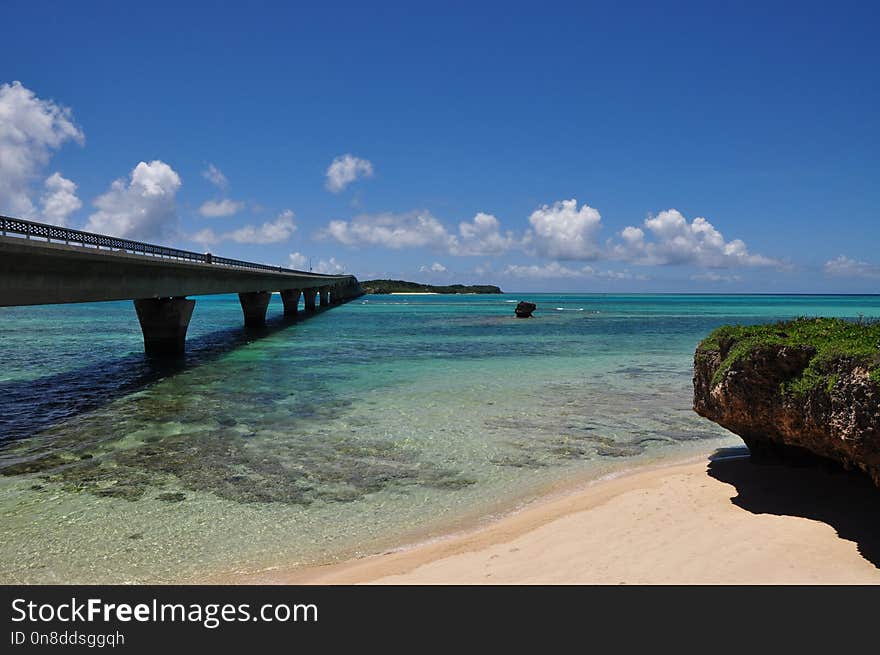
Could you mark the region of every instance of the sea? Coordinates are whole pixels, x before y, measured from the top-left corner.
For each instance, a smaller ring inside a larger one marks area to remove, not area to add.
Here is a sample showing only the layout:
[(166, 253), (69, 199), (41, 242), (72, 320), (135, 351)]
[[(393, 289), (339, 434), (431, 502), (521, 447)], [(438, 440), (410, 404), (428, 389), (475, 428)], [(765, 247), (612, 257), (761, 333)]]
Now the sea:
[[(280, 297), (272, 297), (267, 328), (244, 328), (237, 296), (198, 296), (184, 359), (163, 362), (147, 359), (132, 302), (0, 308), (0, 583), (189, 583), (329, 563), (400, 548), (485, 524), (555, 490), (616, 475), (639, 467), (677, 461), (742, 444), (737, 437), (692, 412), (692, 364), (695, 347), (712, 329), (725, 324), (751, 324), (807, 316), (880, 317), (879, 296), (506, 294), (496, 295), (369, 295), (291, 323), (282, 320)], [(519, 299), (537, 303), (534, 319), (516, 319), (513, 310)]]

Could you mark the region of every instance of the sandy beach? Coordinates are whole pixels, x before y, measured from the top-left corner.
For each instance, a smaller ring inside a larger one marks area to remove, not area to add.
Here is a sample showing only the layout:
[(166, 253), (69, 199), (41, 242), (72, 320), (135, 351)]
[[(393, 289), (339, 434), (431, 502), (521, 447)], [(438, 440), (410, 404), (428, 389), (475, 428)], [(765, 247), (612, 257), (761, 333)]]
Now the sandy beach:
[(225, 582), (268, 584), (481, 584), (558, 584), (562, 583), (645, 584), (880, 583), (880, 529), (875, 518), (880, 515), (880, 495), (864, 477), (812, 466), (758, 465), (739, 454), (629, 473), (540, 501), (471, 533), (451, 536), (411, 548), (334, 565), (286, 571), (274, 571)]

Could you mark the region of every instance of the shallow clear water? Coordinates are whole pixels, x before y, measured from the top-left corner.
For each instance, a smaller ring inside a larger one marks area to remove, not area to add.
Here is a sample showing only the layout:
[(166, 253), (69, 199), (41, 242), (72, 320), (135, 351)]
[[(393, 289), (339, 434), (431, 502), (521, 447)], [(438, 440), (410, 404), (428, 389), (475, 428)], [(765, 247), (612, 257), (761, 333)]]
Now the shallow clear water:
[[(158, 366), (143, 358), (141, 336), (131, 302), (0, 309), (0, 582), (181, 582), (217, 573), (332, 561), (399, 545), (502, 512), (565, 480), (589, 479), (641, 464), (740, 443), (737, 438), (690, 411), (693, 348), (711, 329), (726, 323), (753, 323), (805, 315), (880, 316), (880, 296), (523, 295), (539, 304), (535, 320), (513, 319), (514, 294), (496, 296), (368, 296), (288, 326), (274, 318), (265, 330), (244, 330), (236, 296), (199, 297), (190, 329), (186, 361)], [(281, 314), (277, 296), (269, 316)]]

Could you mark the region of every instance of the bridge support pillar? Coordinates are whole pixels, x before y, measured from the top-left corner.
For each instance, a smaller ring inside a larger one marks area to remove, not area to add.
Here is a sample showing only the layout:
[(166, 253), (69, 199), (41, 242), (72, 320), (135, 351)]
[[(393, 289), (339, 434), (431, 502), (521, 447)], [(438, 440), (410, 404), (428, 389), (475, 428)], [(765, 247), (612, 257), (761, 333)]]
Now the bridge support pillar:
[(284, 316), (289, 317), (297, 316), (298, 310), (298, 306), (301, 294), (300, 289), (290, 289), (288, 290), (281, 290), (280, 293), (284, 308)]
[(319, 289), (320, 293), (320, 306), (325, 307), (330, 305), (330, 287), (323, 287)]
[(311, 288), (307, 288), (302, 290), (305, 311), (310, 312), (315, 312), (317, 289)]
[(243, 310), (245, 326), (250, 327), (261, 327), (265, 325), (267, 309), (271, 298), (271, 293), (267, 291), (259, 291), (257, 292), (251, 292), (239, 293), (239, 299)]
[(173, 298), (155, 298), (134, 300), (134, 304), (143, 334), (145, 351), (147, 355), (155, 356), (183, 354), (185, 350), (185, 338), (196, 301), (182, 297)]
[(350, 280), (341, 284), (339, 288), (340, 290), (340, 298), (341, 302), (347, 302), (364, 294), (362, 290), (361, 291), (360, 285), (356, 282)]

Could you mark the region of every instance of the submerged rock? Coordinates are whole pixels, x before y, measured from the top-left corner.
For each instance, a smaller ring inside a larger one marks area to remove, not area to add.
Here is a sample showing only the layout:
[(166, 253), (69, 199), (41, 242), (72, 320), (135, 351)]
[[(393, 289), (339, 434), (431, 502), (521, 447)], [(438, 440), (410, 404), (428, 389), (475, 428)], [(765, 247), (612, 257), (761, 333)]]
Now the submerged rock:
[(166, 502), (181, 502), (186, 499), (186, 495), (181, 492), (168, 492), (160, 494), (156, 497), (159, 500)]
[(517, 305), (515, 309), (515, 313), (518, 318), (528, 318), (532, 317), (532, 313), (536, 310), (536, 305), (537, 304), (525, 301), (520, 301)]
[(858, 468), (870, 475), (876, 486), (880, 486), (880, 323), (859, 324), (836, 319), (802, 319), (788, 323), (763, 326), (719, 328), (697, 347), (694, 359), (694, 411), (741, 436), (755, 458), (812, 455), (833, 460), (848, 468)]

